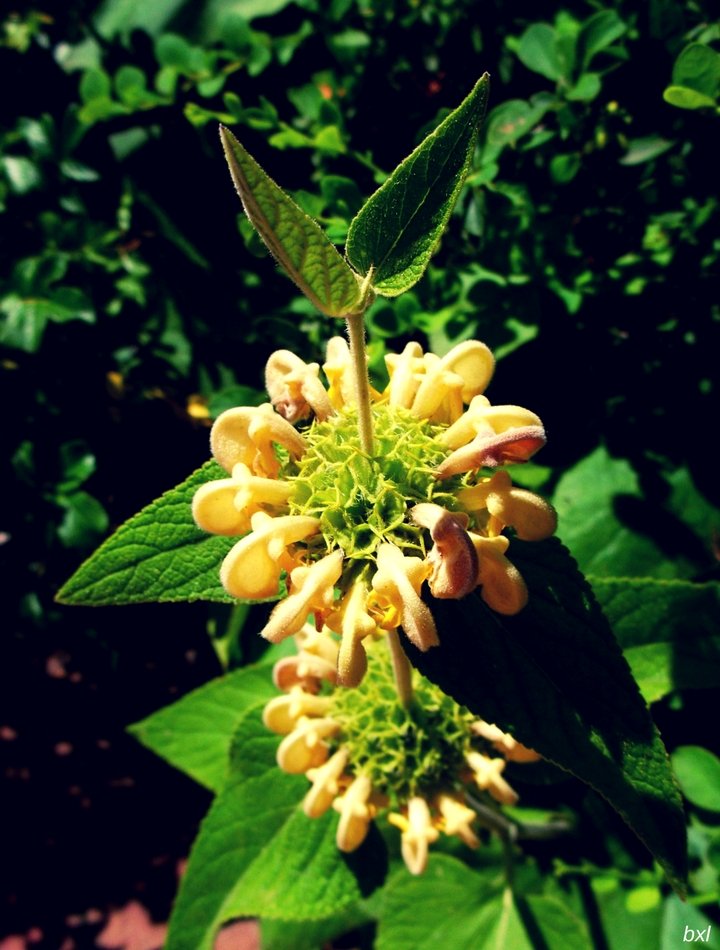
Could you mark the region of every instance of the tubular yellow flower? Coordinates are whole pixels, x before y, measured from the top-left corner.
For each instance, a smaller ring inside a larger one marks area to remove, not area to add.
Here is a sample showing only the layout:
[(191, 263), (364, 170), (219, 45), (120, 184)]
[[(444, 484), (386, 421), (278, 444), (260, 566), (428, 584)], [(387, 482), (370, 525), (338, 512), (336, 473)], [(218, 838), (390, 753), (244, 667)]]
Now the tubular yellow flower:
[(494, 358), (486, 345), (478, 341), (469, 340), (459, 344), (441, 359), (430, 354), (426, 354), (426, 371), (420, 382), (411, 407), (414, 416), (442, 423), (453, 423), (461, 416), (463, 403), (469, 403), (473, 397), (483, 392), (494, 372)]
[(251, 517), (252, 532), (234, 545), (223, 561), (221, 569), (221, 580), (225, 588), (232, 596), (243, 599), (260, 599), (270, 597), (277, 593), (282, 570), (293, 566), (294, 561), (287, 554), (287, 547), (317, 533), (319, 529), (319, 519), (305, 516), (287, 516), (274, 518), (262, 512), (258, 512)]
[(283, 739), (277, 751), (277, 762), (281, 769), (290, 774), (301, 774), (322, 764), (328, 757), (329, 746), (324, 740), (338, 731), (340, 725), (331, 718), (304, 718), (299, 721), (294, 730)]
[(418, 558), (404, 556), (400, 549), (391, 544), (383, 543), (377, 549), (377, 571), (371, 580), (375, 595), (371, 602), (383, 613), (378, 625), (388, 630), (401, 625), (413, 644), (424, 651), (438, 644), (437, 632), (430, 610), (419, 597), (419, 589), (429, 572), (428, 566)]
[(474, 849), (479, 846), (480, 842), (470, 825), (477, 819), (477, 813), (457, 798), (451, 795), (443, 794), (438, 797), (437, 805), (442, 817), (441, 828), (447, 836), (456, 835), (468, 846)]
[(309, 613), (324, 615), (331, 609), (333, 603), (334, 587), (342, 572), (343, 551), (337, 550), (309, 566), (299, 566), (290, 573), (290, 595), (274, 608), (266, 625), (260, 633), (267, 639), (276, 643), (299, 631), (305, 623)]
[(245, 464), (256, 474), (273, 478), (277, 477), (280, 467), (279, 461), (273, 449), (274, 444), (282, 446), (296, 459), (304, 453), (306, 446), (303, 439), (292, 425), (276, 413), (269, 403), (258, 407), (241, 407), (227, 410), (219, 416), (211, 430), (211, 446), (212, 454), (221, 466), (230, 472), (238, 462)]
[(523, 763), (539, 761), (541, 757), (537, 752), (521, 744), (511, 735), (500, 730), (496, 725), (488, 723), (483, 720), (478, 720), (471, 725), (473, 733), (480, 736), (492, 744), (495, 749), (503, 754), (508, 761)]
[(340, 790), (340, 780), (348, 762), (348, 753), (346, 749), (339, 749), (322, 765), (317, 768), (307, 770), (307, 777), (312, 782), (312, 786), (303, 800), (303, 810), (309, 818), (319, 817), (332, 807), (333, 802)]
[(307, 692), (299, 684), (290, 688), (289, 694), (276, 697), (265, 706), (263, 713), (263, 724), (270, 730), (280, 735), (288, 735), (294, 730), (301, 718), (311, 716), (322, 716), (327, 712), (331, 704), (330, 698), (326, 696), (319, 696), (313, 693)]
[(477, 552), (479, 565), (478, 580), (481, 598), (496, 612), (506, 615), (515, 615), (527, 604), (528, 592), (521, 574), (504, 555), (509, 546), (509, 540), (504, 536), (486, 538), (471, 532), (470, 536)]
[(475, 782), (480, 790), (487, 791), (498, 803), (506, 805), (515, 805), (518, 800), (518, 795), (502, 776), (506, 763), (505, 759), (499, 758), (491, 758), (481, 753), (473, 751), (467, 754), (466, 759), (473, 773)]
[(460, 491), (457, 496), (459, 502), (469, 511), (487, 510), (491, 516), (486, 527), (488, 534), (493, 535), (499, 534), (507, 525), (514, 528), (518, 537), (524, 540), (532, 541), (541, 540), (553, 534), (557, 525), (557, 518), (554, 509), (539, 496), (531, 492), (513, 487), (510, 476), (506, 471), (499, 471), (489, 478), (484, 478), (477, 485)]
[(356, 686), (361, 682), (367, 668), (367, 656), (361, 641), (377, 631), (377, 625), (366, 609), (368, 590), (362, 582), (356, 582), (342, 600), (340, 608), (329, 616), (327, 620), (328, 627), (342, 636), (338, 656), (338, 683), (343, 686), (352, 687)]
[(231, 478), (214, 481), (201, 486), (193, 496), (192, 513), (197, 525), (204, 530), (219, 535), (240, 535), (250, 530), (250, 515), (267, 507), (281, 507), (286, 505), (292, 489), (290, 482), (254, 476), (247, 466), (240, 462), (233, 466)]
[(341, 814), (336, 837), (338, 849), (347, 853), (355, 851), (362, 843), (367, 835), (371, 821), (374, 816), (374, 809), (369, 800), (372, 792), (372, 788), (369, 778), (365, 775), (358, 775), (347, 789), (341, 798), (334, 800), (333, 807)]
[(415, 796), (408, 802), (406, 815), (391, 813), (387, 820), (401, 830), (401, 852), (406, 866), (412, 874), (417, 875), (422, 874), (427, 865), (429, 845), (435, 842), (439, 836), (438, 830), (433, 826), (429, 806), (423, 797)]

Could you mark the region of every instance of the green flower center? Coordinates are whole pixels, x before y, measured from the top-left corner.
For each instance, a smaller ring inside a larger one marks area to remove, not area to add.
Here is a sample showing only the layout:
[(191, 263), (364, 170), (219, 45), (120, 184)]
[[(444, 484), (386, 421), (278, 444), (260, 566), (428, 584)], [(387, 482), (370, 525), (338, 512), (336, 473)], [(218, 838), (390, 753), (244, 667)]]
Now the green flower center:
[(414, 670), (413, 673), (414, 699), (407, 709), (399, 703), (393, 677), (390, 654), (384, 642), (377, 642), (368, 649), (368, 670), (361, 684), (355, 689), (335, 690), (330, 716), (342, 725), (337, 744), (347, 746), (354, 773), (368, 775), (375, 791), (388, 796), (392, 808), (402, 807), (412, 796), (420, 794), (427, 798), (439, 792), (454, 789), (465, 766), (465, 755), (471, 748), (470, 724), (475, 717)]
[(459, 482), (457, 478), (439, 482), (432, 473), (448, 452), (434, 439), (439, 427), (415, 418), (403, 408), (381, 405), (373, 409), (375, 452), (371, 459), (361, 449), (355, 409), (345, 409), (327, 421), (313, 424), (303, 435), (309, 447), (297, 466), (297, 473), (290, 477), (295, 486), (289, 513), (319, 517), (326, 546), (342, 548), (347, 558), (369, 560), (381, 541), (388, 541), (403, 549), (405, 554), (426, 555), (422, 529), (408, 522), (407, 510), (417, 503), (431, 501), (450, 509), (458, 509), (453, 493)]

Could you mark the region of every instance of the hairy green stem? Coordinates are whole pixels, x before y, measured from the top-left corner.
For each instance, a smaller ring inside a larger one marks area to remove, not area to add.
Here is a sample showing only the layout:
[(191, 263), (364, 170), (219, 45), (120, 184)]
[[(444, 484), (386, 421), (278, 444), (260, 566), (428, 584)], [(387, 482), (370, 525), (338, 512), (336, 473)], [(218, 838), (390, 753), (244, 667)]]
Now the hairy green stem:
[(400, 643), (397, 630), (388, 630), (387, 635), (388, 646), (390, 650), (395, 684), (399, 700), (402, 706), (406, 708), (410, 706), (413, 698), (413, 690), (410, 663)]
[(367, 364), (364, 323), (364, 316), (362, 312), (354, 314), (348, 314), (345, 319), (347, 325), (353, 369), (356, 394), (361, 445), (363, 449), (368, 455), (372, 455), (374, 446), (370, 396), (370, 389)]

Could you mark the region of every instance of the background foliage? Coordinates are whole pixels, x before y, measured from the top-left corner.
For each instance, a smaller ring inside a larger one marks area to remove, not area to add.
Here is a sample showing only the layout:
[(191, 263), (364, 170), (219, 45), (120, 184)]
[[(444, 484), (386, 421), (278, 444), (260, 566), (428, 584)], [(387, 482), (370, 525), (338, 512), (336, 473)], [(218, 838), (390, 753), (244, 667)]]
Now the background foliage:
[[(2, 644), (14, 671), (4, 694), (14, 702), (0, 722), (15, 825), (6, 872), (10, 933), (41, 925), (48, 947), (59, 947), (69, 916), (145, 893), (159, 915), (166, 914), (177, 860), (185, 851), (208, 799), (123, 737), (121, 729), (211, 676), (257, 658), (260, 606), (231, 614), (224, 606), (137, 606), (93, 612), (53, 605), (56, 589), (103, 535), (206, 460), (208, 420), (230, 405), (261, 400), (261, 367), (279, 340), (312, 361), (338, 324), (314, 312), (277, 270), (241, 215), (217, 141), (217, 121), (228, 124), (253, 155), (340, 244), (364, 198), (447, 111), (461, 101), (484, 69), (493, 75), (489, 110), (472, 170), (441, 246), (423, 280), (401, 298), (378, 301), (370, 312), (372, 369), (381, 374), (383, 352), (416, 337), (440, 351), (467, 337), (485, 339), (502, 360), (490, 398), (533, 407), (549, 427), (549, 447), (518, 477), (555, 500), (562, 538), (594, 584), (669, 748), (687, 802), (691, 827), (692, 905), (668, 896), (660, 875), (600, 800), (570, 781), (527, 790), (522, 798), (543, 809), (565, 804), (578, 817), (578, 835), (527, 846), (508, 928), (539, 919), (543, 944), (628, 946), (674, 946), (687, 924), (699, 929), (716, 919), (720, 839), (716, 734), (707, 712), (718, 700), (717, 568), (718, 486), (709, 458), (717, 409), (719, 207), (716, 165), (720, 32), (709, 3), (673, 0), (540, 3), (384, 0), (209, 0), (203, 2), (108, 0), (20, 9), (4, 18), (0, 64), (6, 96), (0, 145), (2, 368), (5, 443), (2, 557), (10, 626)], [(416, 913), (403, 922), (402, 908), (445, 900), (431, 876), (417, 882), (393, 874), (365, 915), (376, 921), (379, 948), (421, 947)], [(446, 888), (458, 876), (469, 896), (457, 939), (482, 931), (501, 906), (496, 877), (503, 858), (487, 849), (471, 877), (451, 854), (435, 867)], [(182, 802), (182, 817), (165, 814), (166, 797)], [(268, 930), (268, 946), (283, 947), (283, 932)], [(37, 887), (50, 896), (38, 920)]]

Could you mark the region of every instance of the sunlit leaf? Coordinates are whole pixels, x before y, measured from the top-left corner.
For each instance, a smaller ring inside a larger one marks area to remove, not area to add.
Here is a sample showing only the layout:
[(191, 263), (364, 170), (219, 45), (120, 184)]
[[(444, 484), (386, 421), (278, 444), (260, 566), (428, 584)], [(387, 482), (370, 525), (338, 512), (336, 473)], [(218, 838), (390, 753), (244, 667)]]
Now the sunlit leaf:
[(218, 928), (230, 919), (242, 916), (257, 916), (293, 921), (322, 919), (358, 903), (364, 888), (370, 888), (382, 881), (384, 858), (378, 835), (372, 833), (359, 850), (349, 857), (343, 856), (334, 842), (338, 815), (333, 811), (317, 819), (308, 819), (298, 805), (309, 786), (306, 777), (283, 774), (276, 764), (275, 753), (279, 739), (262, 725), (259, 706), (248, 711), (238, 728), (236, 741), (232, 749), (229, 776), (226, 786), (215, 800), (195, 841), (172, 915), (166, 950), (211, 950)]
[(393, 297), (412, 287), (423, 274), (442, 234), (470, 165), (480, 124), (485, 112), (490, 79), (485, 73), (466, 98), (398, 167), (364, 205), (350, 225), (346, 250), (348, 259), (355, 269), (365, 276), (373, 268), (372, 287), (381, 295)]
[(208, 683), (130, 727), (129, 731), (142, 743), (171, 764), (214, 792), (220, 792), (227, 776), (229, 755), (232, 739), (240, 720), (249, 707), (275, 696), (270, 665), (258, 665), (237, 670)]
[(221, 139), (232, 177), (246, 213), (266, 245), (278, 262), (299, 288), (320, 311), (330, 316), (341, 317), (361, 308), (360, 289), (357, 277), (319, 227), (292, 199), (275, 184), (228, 130), (221, 126)]
[(60, 603), (93, 605), (206, 600), (224, 602), (234, 602), (220, 585), (219, 565), (237, 538), (208, 535), (197, 527), (192, 519), (191, 502), (195, 491), (202, 484), (225, 474), (218, 464), (211, 460), (175, 488), (164, 494), (126, 522), (92, 554), (59, 591), (57, 598)]
[(720, 635), (717, 619), (720, 614), (720, 585), (636, 578), (605, 579), (599, 578), (593, 581), (593, 589), (622, 647), (633, 674), (647, 702), (654, 702), (676, 689), (720, 686)]

